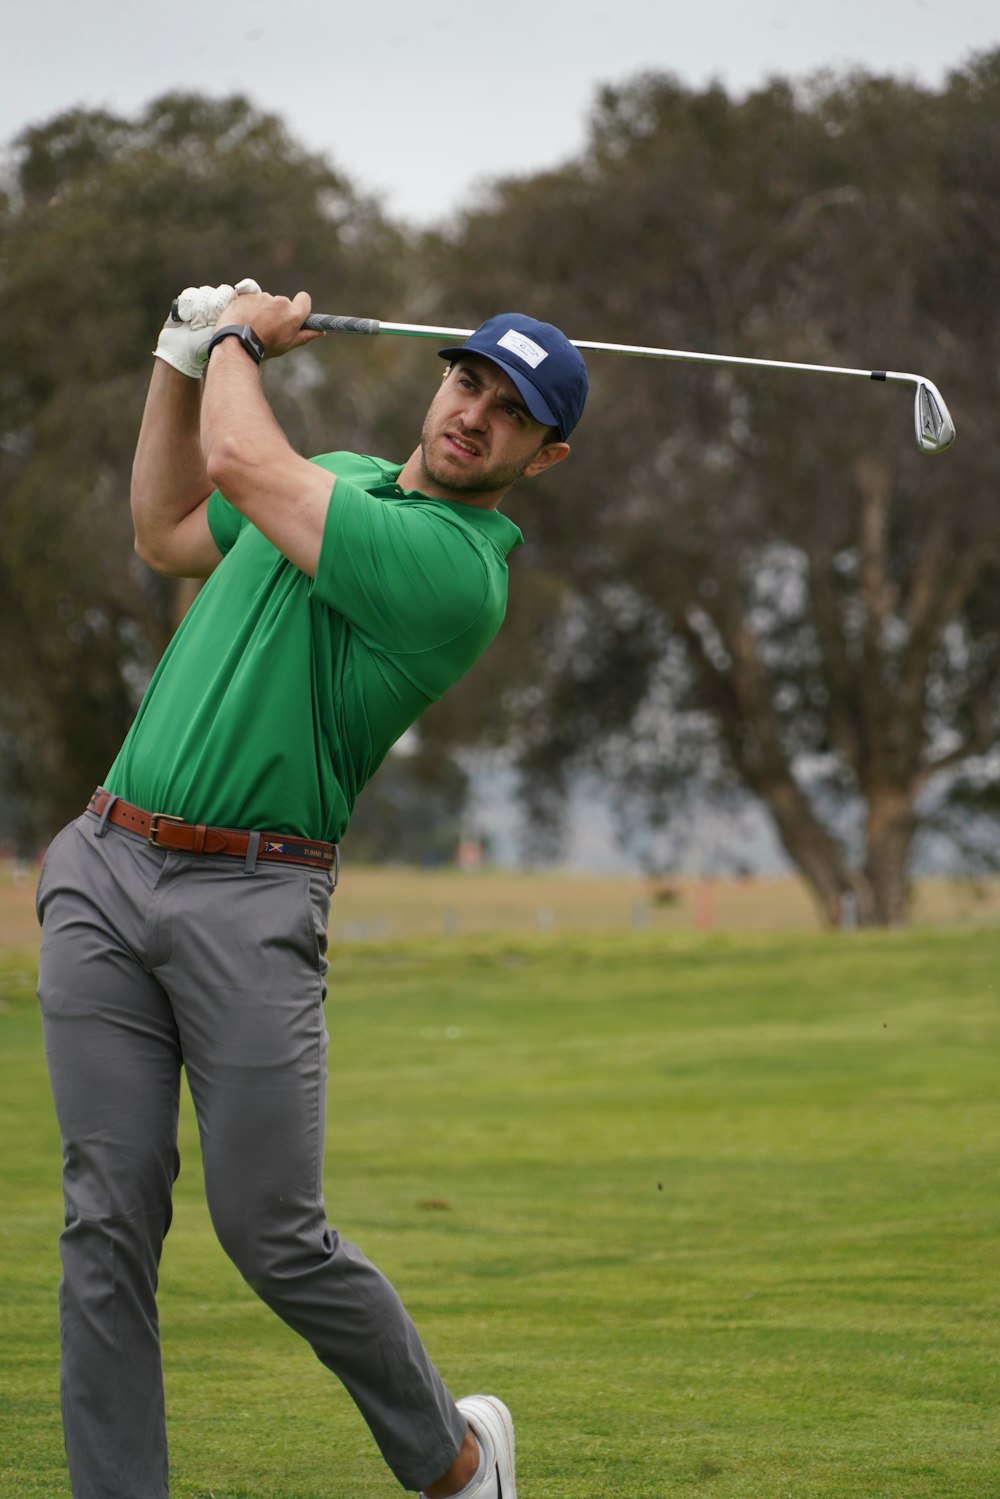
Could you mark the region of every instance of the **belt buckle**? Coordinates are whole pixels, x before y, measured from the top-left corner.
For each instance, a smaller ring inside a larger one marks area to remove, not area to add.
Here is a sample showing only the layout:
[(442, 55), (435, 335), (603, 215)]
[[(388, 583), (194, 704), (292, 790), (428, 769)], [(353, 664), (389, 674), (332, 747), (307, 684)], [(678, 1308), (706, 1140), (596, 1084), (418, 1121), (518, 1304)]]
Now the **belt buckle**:
[(148, 843), (155, 847), (160, 847), (157, 837), (159, 823), (164, 821), (183, 825), (184, 819), (178, 816), (160, 812), (150, 813), (150, 823), (147, 838)]

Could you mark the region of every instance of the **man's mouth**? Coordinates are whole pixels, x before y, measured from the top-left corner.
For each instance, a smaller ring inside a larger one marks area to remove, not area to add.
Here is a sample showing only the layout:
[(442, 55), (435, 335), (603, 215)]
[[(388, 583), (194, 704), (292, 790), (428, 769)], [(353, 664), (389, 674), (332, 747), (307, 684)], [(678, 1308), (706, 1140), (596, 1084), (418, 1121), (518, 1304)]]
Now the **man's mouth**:
[(454, 433), (446, 432), (443, 437), (449, 446), (466, 456), (476, 458), (481, 456), (478, 448), (463, 438)]

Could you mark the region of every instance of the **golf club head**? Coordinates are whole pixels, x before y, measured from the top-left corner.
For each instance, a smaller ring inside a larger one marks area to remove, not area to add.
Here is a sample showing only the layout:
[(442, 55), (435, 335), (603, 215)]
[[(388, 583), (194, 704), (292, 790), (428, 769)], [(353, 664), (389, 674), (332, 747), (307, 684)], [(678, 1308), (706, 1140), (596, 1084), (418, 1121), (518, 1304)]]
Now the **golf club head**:
[(923, 452), (941, 452), (948, 448), (955, 439), (956, 429), (944, 401), (936, 387), (931, 381), (922, 378), (917, 381), (914, 415), (917, 443)]

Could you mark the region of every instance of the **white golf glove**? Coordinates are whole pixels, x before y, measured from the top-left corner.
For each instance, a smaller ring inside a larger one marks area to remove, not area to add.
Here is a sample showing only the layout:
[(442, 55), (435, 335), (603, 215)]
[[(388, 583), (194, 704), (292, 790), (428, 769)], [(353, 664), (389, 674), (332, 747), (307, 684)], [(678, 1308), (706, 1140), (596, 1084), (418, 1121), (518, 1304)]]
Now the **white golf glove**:
[(245, 277), (234, 287), (230, 285), (191, 287), (185, 289), (176, 300), (160, 334), (154, 354), (191, 379), (200, 379), (207, 363), (207, 350), (219, 315), (236, 296), (247, 293), (257, 293), (262, 290), (255, 280)]

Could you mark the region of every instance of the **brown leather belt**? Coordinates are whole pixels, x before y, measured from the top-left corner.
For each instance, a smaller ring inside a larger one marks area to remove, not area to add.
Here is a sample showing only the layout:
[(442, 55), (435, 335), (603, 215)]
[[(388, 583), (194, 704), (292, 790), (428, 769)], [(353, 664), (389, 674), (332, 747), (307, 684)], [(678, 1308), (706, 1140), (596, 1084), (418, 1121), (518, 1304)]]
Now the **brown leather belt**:
[(142, 836), (153, 846), (173, 852), (238, 857), (249, 863), (260, 861), (291, 863), (336, 872), (339, 859), (338, 845), (329, 842), (306, 840), (282, 834), (234, 829), (190, 823), (162, 812), (150, 813), (99, 788), (90, 799), (87, 810), (115, 826)]

